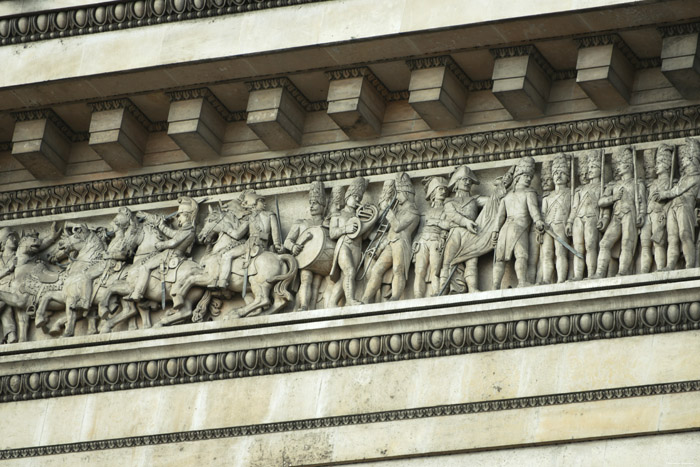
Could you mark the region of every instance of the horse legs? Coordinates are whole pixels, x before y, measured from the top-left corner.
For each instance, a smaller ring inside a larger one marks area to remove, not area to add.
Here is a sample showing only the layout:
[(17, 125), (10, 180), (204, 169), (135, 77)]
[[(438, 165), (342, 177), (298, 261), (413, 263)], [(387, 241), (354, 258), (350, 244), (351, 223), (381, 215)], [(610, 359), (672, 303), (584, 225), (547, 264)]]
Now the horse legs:
[[(147, 329), (152, 327), (151, 316), (150, 310), (148, 309), (136, 306), (138, 312), (141, 318), (141, 324), (143, 329)], [(133, 306), (135, 306), (132, 302), (131, 304)]]
[(102, 323), (99, 330), (100, 333), (107, 333), (111, 332), (112, 328), (116, 325), (127, 319), (128, 319), (137, 314), (137, 310), (136, 306), (133, 302), (129, 301), (122, 301), (122, 311), (114, 317), (107, 319), (103, 319)]
[(181, 285), (174, 284), (173, 289), (175, 290), (171, 290), (171, 295), (173, 299), (173, 308), (178, 309), (184, 306), (185, 302), (185, 298), (189, 293), (191, 288), (196, 285), (201, 286), (206, 286), (212, 283), (216, 280), (216, 277), (211, 277), (207, 274), (199, 274), (190, 276), (183, 280)]
[(17, 312), (17, 322), (18, 326), (19, 342), (26, 342), (28, 338), (29, 317), (27, 313), (23, 310)]
[(234, 312), (240, 317), (251, 316), (255, 316), (261, 313), (265, 308), (269, 306), (271, 302), (269, 297), (272, 286), (264, 278), (262, 283), (254, 282), (250, 282), (251, 290), (255, 298), (252, 302)]
[(75, 330), (75, 326), (77, 319), (77, 312), (72, 306), (66, 305), (66, 315), (67, 321), (66, 326), (63, 333), (63, 337), (73, 337)]

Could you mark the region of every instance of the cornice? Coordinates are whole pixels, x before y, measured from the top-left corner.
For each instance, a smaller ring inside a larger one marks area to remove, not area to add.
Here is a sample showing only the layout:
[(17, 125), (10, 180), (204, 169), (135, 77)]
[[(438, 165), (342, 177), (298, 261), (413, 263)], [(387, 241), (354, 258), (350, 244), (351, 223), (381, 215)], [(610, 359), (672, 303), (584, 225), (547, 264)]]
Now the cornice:
[(674, 25), (664, 26), (657, 28), (663, 38), (682, 35), (700, 33), (700, 22), (693, 22), (695, 23), (690, 23)]
[(312, 102), (307, 99), (303, 94), (292, 82), (288, 77), (278, 77), (276, 78), (271, 78), (246, 82), (245, 84), (249, 93), (255, 91), (270, 89), (282, 88), (286, 89), (299, 104), (308, 112), (318, 111), (327, 109), (327, 101)]
[(440, 67), (446, 67), (454, 74), (464, 87), (471, 90), (473, 83), (472, 81), (456, 62), (449, 56), (440, 56), (436, 57), (432, 57), (412, 59), (405, 61), (411, 71)]
[(18, 219), (171, 200), (183, 195), (198, 197), (237, 192), (247, 189), (261, 189), (304, 184), (314, 180), (335, 181), (341, 173), (348, 178), (452, 166), (541, 155), (652, 142), (700, 135), (700, 105), (653, 111), (450, 136), (309, 153), (281, 158), (232, 163), (125, 177), (4, 192), (0, 192), (0, 220)]
[(232, 112), (207, 88), (199, 88), (195, 89), (192, 89), (169, 91), (165, 93), (170, 99), (171, 102), (183, 101), (202, 98), (208, 101), (221, 117), (228, 122), (245, 121), (247, 117), (247, 113), (243, 111), (237, 112)]
[(491, 54), (496, 59), (523, 56), (531, 56), (548, 77), (553, 81), (557, 80), (574, 79), (576, 76), (576, 70), (556, 70), (545, 58), (533, 44), (514, 46), (490, 49)]
[(329, 71), (325, 73), (327, 77), (330, 81), (350, 78), (365, 77), (369, 83), (373, 86), (383, 99), (387, 102), (405, 100), (409, 97), (408, 91), (390, 91), (377, 76), (367, 67), (355, 67)]
[(661, 60), (659, 57), (651, 58), (639, 58), (618, 34), (605, 34), (601, 35), (580, 37), (575, 40), (579, 49), (598, 46), (611, 45), (615, 45), (636, 69), (656, 68), (661, 66)]
[(89, 135), (87, 132), (83, 133), (76, 132), (62, 119), (51, 109), (33, 109), (10, 113), (16, 122), (21, 122), (44, 119), (50, 120), (69, 141), (74, 142), (88, 141)]
[(110, 100), (91, 102), (87, 103), (91, 108), (92, 112), (106, 111), (113, 110), (124, 109), (130, 113), (143, 127), (145, 129), (150, 132), (157, 131), (163, 131), (160, 127), (159, 122), (157, 123), (152, 122), (132, 101), (127, 98), (119, 98)]
[(13, 44), (135, 28), (202, 18), (238, 14), (253, 11), (327, 1), (328, 0), (279, 0), (262, 2), (258, 0), (131, 0), (51, 11), (45, 11), (0, 18), (0, 45)]
[(700, 329), (700, 302), (666, 305), (649, 304), (643, 307), (526, 319), (406, 332), (298, 343), (178, 357), (126, 362), (0, 376), (0, 403), (182, 384), (290, 373), (417, 359), (433, 358), (531, 347)]
[(592, 390), (577, 392), (495, 400), (491, 400), (357, 414), (325, 417), (289, 421), (196, 430), (159, 434), (50, 445), (26, 448), (0, 450), (0, 459), (13, 459), (117, 449), (231, 438), (246, 437), (258, 435), (379, 423), (414, 420), (521, 409), (575, 404), (596, 401), (621, 400), (639, 397), (689, 393), (700, 391), (700, 380), (687, 381)]

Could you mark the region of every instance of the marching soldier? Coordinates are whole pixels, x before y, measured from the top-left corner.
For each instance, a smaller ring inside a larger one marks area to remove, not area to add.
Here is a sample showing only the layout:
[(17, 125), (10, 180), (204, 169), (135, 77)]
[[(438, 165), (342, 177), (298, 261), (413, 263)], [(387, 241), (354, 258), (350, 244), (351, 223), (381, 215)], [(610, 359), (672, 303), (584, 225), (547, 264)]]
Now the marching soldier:
[(668, 204), (658, 199), (658, 193), (669, 189), (671, 177), (670, 170), (672, 165), (673, 147), (663, 144), (657, 149), (655, 158), (653, 150), (645, 151), (645, 171), (648, 194), (646, 220), (640, 234), (641, 252), (641, 273), (651, 272), (652, 262), (656, 264), (656, 270), (662, 270), (666, 267), (667, 241), (666, 224)]
[(442, 256), (447, 236), (449, 232), (450, 224), (444, 217), (445, 200), (448, 192), (447, 181), (444, 177), (435, 176), (427, 179), (426, 194), (426, 200), (430, 201), (430, 206), (427, 210), (425, 224), (414, 246), (415, 277), (414, 282), (414, 298), (421, 298), (426, 296), (427, 282), (431, 283), (431, 290), (429, 296), (438, 296), (440, 284), (440, 272), (442, 265)]
[[(566, 230), (565, 226), (571, 210), (571, 194), (568, 186), (570, 169), (568, 155), (561, 154), (552, 161), (552, 177), (555, 187), (554, 191), (544, 198), (542, 202), (542, 210), (545, 222), (551, 227), (552, 231), (562, 239), (566, 237)], [(568, 274), (568, 250), (560, 243), (555, 241), (551, 235), (547, 235), (543, 239), (541, 250), (542, 262), (542, 282), (547, 285), (553, 281), (553, 276), (556, 264), (557, 281), (559, 283), (566, 281)]]

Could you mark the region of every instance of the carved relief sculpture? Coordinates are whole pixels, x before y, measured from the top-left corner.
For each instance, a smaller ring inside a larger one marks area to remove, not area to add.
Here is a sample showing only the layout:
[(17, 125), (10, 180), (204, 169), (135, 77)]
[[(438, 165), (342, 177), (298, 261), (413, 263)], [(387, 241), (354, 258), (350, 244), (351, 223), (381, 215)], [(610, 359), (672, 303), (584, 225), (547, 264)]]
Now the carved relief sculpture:
[[(541, 283), (543, 270), (542, 266), (544, 262), (543, 254), (541, 246), (544, 240), (543, 234), (538, 232), (532, 224), (529, 229), (529, 244), (527, 278), (528, 283)], [(539, 203), (538, 206), (542, 207), (544, 200), (554, 191), (555, 187), (552, 172), (552, 160), (543, 162), (541, 166), (540, 180), (542, 192), (537, 194)]]
[(365, 260), (373, 263), (369, 271), (368, 280), (362, 300), (365, 304), (372, 302), (382, 283), (383, 276), (391, 269), (392, 276), (390, 301), (395, 301), (400, 299), (405, 288), (411, 262), (412, 248), (412, 237), (420, 222), (420, 214), (414, 202), (415, 193), (410, 177), (405, 172), (397, 174), (395, 185), (396, 195), (396, 202), (389, 205), (386, 214), (386, 220), (388, 224), (388, 231), (380, 240), (375, 239), (378, 243), (376, 251), (372, 255), (376, 260), (371, 257)]
[(600, 242), (600, 250), (595, 278), (601, 278), (606, 277), (612, 253), (613, 246), (620, 240), (620, 253), (618, 275), (627, 275), (632, 273), (633, 258), (637, 243), (638, 229), (642, 227), (646, 211), (646, 202), (645, 185), (643, 181), (635, 178), (636, 172), (636, 164), (633, 147), (626, 147), (614, 155), (613, 164), (615, 180), (605, 188), (604, 196), (599, 199), (599, 208), (612, 208), (612, 214), (610, 222)]
[(668, 203), (668, 212), (667, 227), (668, 239), (667, 268), (674, 269), (682, 251), (686, 268), (696, 267), (695, 227), (697, 223), (695, 212), (696, 202), (700, 185), (700, 149), (698, 141), (693, 139), (688, 139), (688, 144), (681, 146), (679, 153), (679, 161), (680, 177), (673, 188), (658, 192), (658, 200)]
[[(0, 289), (9, 291), (13, 277), (14, 270), (16, 266), (16, 251), (19, 238), (16, 232), (12, 231), (7, 226), (0, 230)], [(13, 308), (7, 304), (1, 302), (0, 307), (0, 322), (2, 325), (2, 339), (3, 343), (13, 343), (18, 341), (17, 330)]]
[(530, 186), (534, 174), (535, 164), (533, 157), (525, 157), (517, 163), (513, 179), (514, 189), (501, 200), (498, 210), (496, 228), (492, 234), (492, 241), (495, 245), (495, 254), (493, 274), (493, 288), (500, 289), (505, 271), (505, 263), (515, 257), (515, 271), (519, 286), (528, 285), (527, 278), (527, 266), (529, 247), (529, 227), (533, 221), (538, 232), (544, 232), (545, 226), (537, 201), (537, 193)]
[(657, 270), (662, 270), (666, 268), (667, 241), (666, 224), (668, 205), (663, 201), (659, 201), (658, 196), (659, 192), (670, 189), (672, 182), (672, 171), (673, 147), (663, 144), (657, 148), (655, 155), (653, 149), (644, 152), (645, 175), (647, 187), (647, 214), (645, 223), (640, 232), (641, 254), (641, 273), (649, 273), (654, 262)]
[(568, 188), (570, 175), (569, 155), (561, 154), (554, 158), (552, 165), (552, 177), (555, 188), (549, 195), (543, 198), (542, 209), (544, 220), (553, 235), (544, 235), (541, 250), (543, 260), (541, 265), (542, 273), (541, 282), (545, 284), (552, 283), (555, 269), (558, 283), (566, 282), (568, 275), (568, 252), (562, 241), (555, 241), (555, 236), (562, 240), (567, 236), (565, 227), (571, 210), (571, 192)]
[(450, 224), (444, 215), (445, 200), (448, 192), (447, 181), (444, 177), (435, 176), (424, 179), (426, 198), (430, 203), (425, 215), (425, 221), (422, 229), (413, 247), (413, 260), (415, 264), (414, 293), (414, 298), (421, 298), (426, 296), (428, 282), (430, 285), (428, 296), (435, 296), (439, 293), (440, 279), (440, 272), (442, 265), (442, 257)]

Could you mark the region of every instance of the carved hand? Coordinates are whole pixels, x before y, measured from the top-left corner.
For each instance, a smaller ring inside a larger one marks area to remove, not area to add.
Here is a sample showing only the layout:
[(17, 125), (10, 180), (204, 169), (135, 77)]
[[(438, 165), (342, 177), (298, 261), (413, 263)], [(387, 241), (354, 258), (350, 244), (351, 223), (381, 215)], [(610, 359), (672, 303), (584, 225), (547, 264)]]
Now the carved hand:
[(567, 223), (565, 227), (565, 233), (567, 237), (572, 237), (572, 227), (573, 227), (571, 223)]
[(347, 234), (351, 234), (355, 233), (358, 229), (358, 226), (355, 224), (350, 224), (345, 226), (345, 233)]
[(640, 228), (644, 225), (645, 221), (645, 216), (642, 214), (638, 214), (636, 220), (636, 224), (637, 228)]
[(473, 221), (468, 219), (466, 219), (466, 229), (472, 233), (475, 234), (477, 233), (478, 228), (477, 224)]
[(282, 254), (284, 251), (284, 249), (282, 245), (278, 243), (275, 243), (274, 246), (275, 252), (279, 254)]
[(607, 223), (605, 219), (599, 219), (599, 220), (596, 225), (598, 231), (602, 231), (606, 229)]
[(545, 229), (545, 224), (543, 221), (539, 220), (535, 222), (535, 229), (540, 232), (543, 232)]
[(499, 233), (498, 231), (493, 231), (491, 237), (491, 242), (492, 246), (496, 246), (498, 241)]
[(296, 244), (294, 244), (292, 248), (292, 252), (294, 256), (295, 256), (299, 255), (303, 248), (302, 245)]
[(156, 250), (161, 251), (165, 249), (166, 247), (166, 246), (165, 242), (157, 242), (155, 245)]

